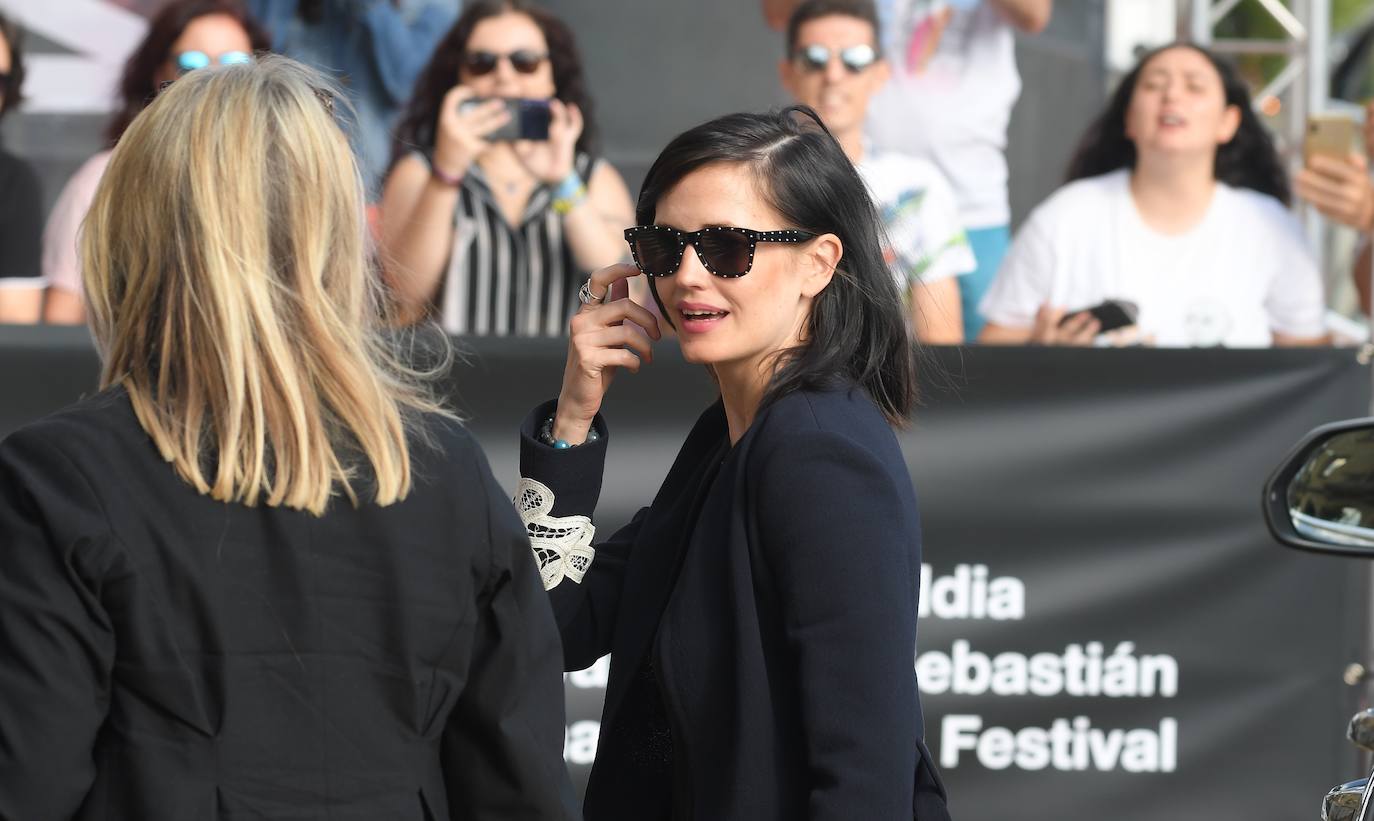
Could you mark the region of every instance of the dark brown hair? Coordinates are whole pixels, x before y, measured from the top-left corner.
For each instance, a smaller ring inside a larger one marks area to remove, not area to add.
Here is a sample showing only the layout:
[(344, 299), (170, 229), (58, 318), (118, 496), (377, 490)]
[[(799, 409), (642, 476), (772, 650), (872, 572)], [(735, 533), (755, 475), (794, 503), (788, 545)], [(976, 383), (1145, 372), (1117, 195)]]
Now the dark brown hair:
[(151, 21), (145, 38), (127, 61), (119, 85), (118, 109), (105, 130), (110, 147), (116, 143), (133, 120), (158, 92), (155, 76), (160, 67), (168, 60), (172, 46), (194, 20), (208, 15), (223, 14), (235, 19), (247, 34), (254, 53), (270, 50), (271, 42), (268, 33), (249, 13), (239, 0), (171, 0)]
[(1200, 54), (1210, 62), (1219, 77), (1227, 106), (1235, 106), (1240, 114), (1240, 125), (1231, 140), (1216, 149), (1214, 179), (1234, 187), (1248, 188), (1273, 197), (1286, 205), (1290, 204), (1291, 194), (1287, 172), (1268, 132), (1253, 110), (1248, 86), (1233, 63), (1210, 51), (1194, 44), (1179, 42), (1157, 48), (1144, 55), (1118, 85), (1103, 112), (1090, 124), (1071, 159), (1065, 182), (1106, 174), (1121, 168), (1135, 169), (1137, 158), (1135, 143), (1126, 135), (1125, 123), (1131, 100), (1144, 69), (1157, 56), (1172, 49), (1185, 48)]
[[(761, 405), (765, 407), (795, 390), (822, 390), (854, 383), (864, 389), (892, 426), (903, 426), (916, 401), (915, 348), (908, 336), (897, 287), (883, 254), (882, 224), (866, 186), (845, 153), (812, 109), (798, 105), (762, 114), (739, 113), (723, 116), (679, 134), (668, 144), (647, 172), (636, 207), (637, 225), (654, 224), (658, 204), (683, 178), (704, 167), (722, 163), (742, 167), (752, 175), (765, 202), (782, 217), (787, 226), (817, 234), (834, 233), (843, 244), (843, 255), (828, 286), (814, 298), (801, 346), (781, 351)], [(656, 278), (648, 281), (663, 317), (671, 316), (659, 296)]]
[(881, 28), (875, 3), (871, 0), (803, 0), (794, 10), (788, 19), (785, 37), (788, 58), (795, 57), (799, 30), (802, 25), (812, 20), (829, 16), (842, 16), (860, 19), (870, 24), (874, 33), (874, 46), (881, 58)]
[(17, 25), (0, 13), (0, 35), (8, 45), (11, 56), (11, 65), (8, 78), (0, 88), (3, 95), (3, 101), (0, 105), (0, 117), (13, 110), (22, 100), (21, 92), (25, 74), (21, 33)]
[(540, 30), (547, 44), (557, 100), (577, 105), (583, 115), (584, 127), (576, 145), (579, 152), (594, 153), (597, 149), (598, 137), (593, 114), (593, 102), (588, 92), (578, 49), (571, 29), (558, 17), (526, 0), (476, 0), (465, 4), (463, 13), (436, 47), (432, 58), (417, 80), (413, 94), (399, 122), (391, 163), (413, 150), (431, 153), (435, 145), (440, 106), (444, 97), (457, 83), (468, 40), (479, 22), (508, 13), (517, 13), (529, 17)]

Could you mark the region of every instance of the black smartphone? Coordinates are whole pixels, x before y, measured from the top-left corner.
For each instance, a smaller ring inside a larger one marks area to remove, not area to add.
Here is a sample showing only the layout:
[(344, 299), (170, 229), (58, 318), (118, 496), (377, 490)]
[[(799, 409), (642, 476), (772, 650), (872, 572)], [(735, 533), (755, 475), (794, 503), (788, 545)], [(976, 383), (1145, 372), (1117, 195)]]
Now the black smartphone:
[[(509, 115), (508, 122), (484, 138), (493, 141), (509, 141), (524, 140), (547, 141), (550, 122), (550, 105), (548, 99), (506, 98), (497, 98), (503, 102)], [(460, 103), (460, 111), (483, 104), (493, 98), (471, 98)]]
[(1136, 324), (1139, 309), (1135, 303), (1124, 300), (1107, 300), (1097, 305), (1067, 313), (1059, 323), (1061, 327), (1075, 317), (1088, 312), (1098, 321), (1100, 328), (1099, 332), (1103, 333)]

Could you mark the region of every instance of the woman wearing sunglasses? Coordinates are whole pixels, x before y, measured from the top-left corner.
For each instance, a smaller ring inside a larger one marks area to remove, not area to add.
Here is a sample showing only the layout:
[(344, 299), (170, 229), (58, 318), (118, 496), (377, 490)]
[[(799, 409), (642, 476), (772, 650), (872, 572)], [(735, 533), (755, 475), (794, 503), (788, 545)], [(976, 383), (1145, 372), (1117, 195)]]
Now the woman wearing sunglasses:
[(190, 821), (194, 819), (335, 819), (339, 821), (559, 821), (578, 817), (561, 757), (564, 723), (559, 638), (523, 529), (473, 437), (438, 402), (427, 379), (397, 362), (381, 325), (385, 295), (371, 261), (360, 170), (331, 105), (336, 93), (319, 74), (283, 57), (194, 72), (177, 81), (128, 127), (98, 189), (80, 240), (92, 331), (104, 363), (99, 394), (10, 435), (0, 446), (0, 818), (28, 821)]
[[(629, 194), (619, 174), (607, 163), (595, 158), (596, 136), (580, 61), (571, 31), (560, 19), (524, 0), (482, 0), (466, 5), (461, 17), (437, 48), (399, 125), (394, 163), (383, 193), (381, 227), (389, 279), (412, 320), (434, 314), (448, 332), (459, 334), (540, 336), (562, 334), (576, 303), (576, 290), (591, 270), (625, 257), (620, 233), (632, 220)], [(504, 100), (530, 100), (537, 120), (547, 102), (547, 136), (539, 132), (540, 122), (512, 122)]]
[[(537, 409), (523, 424), (518, 502), (558, 618), (567, 669), (581, 669), (610, 652), (611, 663), (600, 737), (583, 809), (588, 821), (948, 818), (942, 785), (924, 743), (914, 662), (921, 540), (911, 481), (891, 427), (904, 423), (914, 398), (913, 363), (897, 288), (883, 257), (875, 209), (847, 156), (809, 108), (764, 115), (731, 114), (674, 138), (648, 172), (637, 208), (637, 226), (625, 232), (636, 264), (605, 267), (592, 275), (573, 320), (567, 365), (558, 399)], [(649, 365), (661, 330), (653, 314), (627, 299), (599, 300), (645, 273), (664, 320), (674, 328), (685, 360), (708, 366), (721, 398), (699, 418), (653, 501), (622, 530), (598, 542), (590, 516), (597, 503), (608, 432), (599, 408), (615, 373)]]
[(77, 235), (116, 144), (130, 124), (166, 84), (189, 71), (213, 65), (225, 65), (249, 61), (254, 53), (268, 50), (271, 38), (237, 0), (174, 0), (163, 7), (151, 21), (143, 41), (127, 60), (120, 82), (116, 111), (106, 129), (107, 148), (87, 160), (67, 183), (49, 216), (43, 239), (43, 272), (49, 284), (45, 308), (45, 321), (52, 323), (82, 323), (85, 319), (81, 278), (77, 255)]

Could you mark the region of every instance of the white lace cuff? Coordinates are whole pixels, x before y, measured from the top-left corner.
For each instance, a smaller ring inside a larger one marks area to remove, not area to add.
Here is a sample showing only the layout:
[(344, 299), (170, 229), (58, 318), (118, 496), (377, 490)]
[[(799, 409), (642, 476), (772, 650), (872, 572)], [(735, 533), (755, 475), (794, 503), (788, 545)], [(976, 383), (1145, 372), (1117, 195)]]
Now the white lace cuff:
[(517, 485), (514, 503), (529, 536), (545, 590), (551, 589), (567, 578), (576, 583), (581, 582), (594, 557), (594, 551), (590, 546), (596, 529), (587, 516), (554, 517), (550, 514), (554, 506), (555, 496), (551, 489), (537, 481), (522, 476)]

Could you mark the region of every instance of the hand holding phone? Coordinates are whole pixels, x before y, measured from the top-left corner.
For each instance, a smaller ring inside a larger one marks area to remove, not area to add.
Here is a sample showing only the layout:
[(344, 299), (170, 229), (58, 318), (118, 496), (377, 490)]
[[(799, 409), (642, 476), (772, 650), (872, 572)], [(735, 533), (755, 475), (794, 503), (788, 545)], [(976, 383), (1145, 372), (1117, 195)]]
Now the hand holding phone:
[(551, 117), (549, 99), (508, 98), (469, 98), (459, 103), (459, 111), (469, 111), (493, 100), (498, 101), (503, 105), (507, 116), (507, 121), (497, 129), (485, 135), (487, 140), (510, 142), (521, 140), (544, 141), (549, 140), (549, 129)]
[(435, 136), (433, 168), (447, 177), (461, 178), (476, 159), (491, 147), (487, 136), (507, 124), (510, 116), (502, 104), (495, 101), (473, 103), (474, 97), (471, 89), (459, 84), (447, 92), (441, 105)]
[(1304, 163), (1310, 165), (1314, 156), (1323, 155), (1346, 162), (1352, 152), (1360, 153), (1362, 149), (1360, 128), (1352, 117), (1342, 114), (1321, 114), (1309, 116), (1303, 147)]
[(1136, 324), (1138, 314), (1138, 306), (1131, 301), (1110, 299), (1089, 308), (1067, 313), (1058, 323), (1061, 328), (1076, 321), (1081, 321), (1083, 313), (1090, 316), (1098, 323), (1097, 334), (1105, 333)]
[(1294, 192), (1329, 219), (1362, 231), (1374, 230), (1374, 183), (1368, 174), (1368, 161), (1361, 150), (1360, 129), (1352, 118), (1341, 115), (1323, 115), (1310, 118), (1304, 146), (1304, 167), (1294, 177)]

